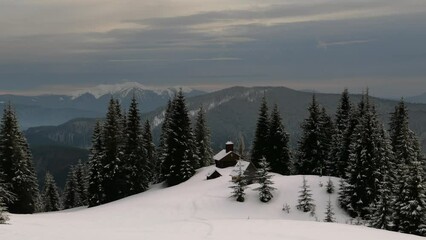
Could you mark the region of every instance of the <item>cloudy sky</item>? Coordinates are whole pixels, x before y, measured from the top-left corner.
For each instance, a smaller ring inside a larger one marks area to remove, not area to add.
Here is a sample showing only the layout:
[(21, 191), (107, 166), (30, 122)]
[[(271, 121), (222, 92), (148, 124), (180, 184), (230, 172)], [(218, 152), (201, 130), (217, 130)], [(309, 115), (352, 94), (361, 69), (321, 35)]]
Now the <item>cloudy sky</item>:
[(371, 92), (378, 96), (408, 96), (426, 92), (426, 0), (420, 0), (187, 0), (60, 0), (1, 0), (0, 5), (0, 92), (64, 92), (91, 85), (134, 81), (153, 86), (192, 86), (207, 90), (213, 90), (235, 85), (277, 85), (300, 89), (327, 92), (338, 92), (347, 87), (354, 92), (369, 87)]

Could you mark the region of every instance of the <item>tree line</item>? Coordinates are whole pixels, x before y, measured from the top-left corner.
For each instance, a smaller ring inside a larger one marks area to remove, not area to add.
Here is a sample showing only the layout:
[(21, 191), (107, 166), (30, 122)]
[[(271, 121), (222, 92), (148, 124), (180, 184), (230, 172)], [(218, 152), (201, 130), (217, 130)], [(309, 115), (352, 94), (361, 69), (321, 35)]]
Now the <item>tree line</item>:
[[(426, 236), (426, 191), (425, 184), (426, 162), (422, 154), (418, 140), (414, 133), (409, 127), (408, 111), (403, 100), (399, 102), (390, 116), (388, 130), (379, 119), (374, 105), (367, 92), (356, 106), (349, 100), (349, 94), (346, 89), (342, 94), (334, 120), (318, 102), (314, 94), (308, 109), (309, 116), (301, 123), (302, 134), (293, 158), (288, 149), (288, 134), (283, 131), (282, 123), (274, 124), (275, 107), (271, 117), (268, 117), (266, 101), (264, 97), (260, 108), (251, 155), (251, 161), (258, 167), (262, 166), (258, 163), (263, 157), (270, 163), (272, 172), (284, 174), (317, 175), (333, 176), (341, 178), (339, 193), (339, 203), (351, 216), (366, 221), (371, 227), (419, 235)], [(280, 136), (273, 139), (273, 135)]]

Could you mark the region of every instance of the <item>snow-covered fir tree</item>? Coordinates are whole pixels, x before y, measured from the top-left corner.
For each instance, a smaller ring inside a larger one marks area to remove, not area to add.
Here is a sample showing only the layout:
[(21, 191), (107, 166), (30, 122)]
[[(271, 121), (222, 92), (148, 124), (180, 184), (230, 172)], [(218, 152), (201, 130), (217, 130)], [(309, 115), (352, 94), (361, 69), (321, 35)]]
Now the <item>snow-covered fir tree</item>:
[(210, 131), (208, 127), (207, 126), (206, 113), (202, 106), (199, 109), (198, 114), (196, 118), (194, 131), (195, 139), (195, 143), (199, 160), (198, 167), (202, 167), (211, 165), (212, 163), (212, 150), (210, 140)]
[(360, 106), (359, 112), (363, 112), (355, 129), (352, 136), (352, 142), (350, 146), (350, 150), (349, 163), (346, 175), (346, 186), (343, 193), (347, 202), (341, 204), (345, 210), (346, 208), (351, 216), (365, 218), (371, 215), (371, 205), (374, 204), (379, 193), (380, 187), (379, 183), (383, 180), (385, 174), (382, 170), (384, 164), (388, 164), (391, 152), (384, 151), (384, 149), (389, 149), (389, 141), (385, 140), (388, 138), (384, 133), (383, 127), (378, 120), (374, 105), (370, 102), (368, 94), (366, 94)]
[(286, 131), (282, 123), (282, 120), (277, 105), (275, 104), (271, 114), (269, 129), (270, 129), (268, 137), (269, 144), (267, 146), (267, 150), (265, 154), (267, 160), (270, 164), (271, 171), (277, 173), (284, 175), (289, 175), (291, 170), (291, 156), (289, 146), (289, 135)]
[(169, 157), (168, 156), (168, 146), (167, 139), (169, 138), (170, 132), (171, 117), (173, 110), (173, 101), (169, 100), (167, 106), (167, 107), (164, 113), (164, 120), (161, 128), (161, 132), (158, 150), (157, 149), (158, 155), (158, 162), (156, 167), (158, 176), (157, 179), (158, 182), (164, 181), (169, 174), (170, 167), (171, 163), (170, 162), (171, 158)]
[(8, 190), (10, 187), (9, 185), (4, 182), (3, 177), (4, 179), (4, 175), (1, 171), (1, 168), (0, 171), (0, 224), (2, 224), (6, 223), (9, 219), (8, 215), (7, 210), (6, 204), (9, 203), (13, 202), (15, 200), (15, 196)]
[(395, 108), (395, 111), (391, 114), (390, 127), (390, 131), (392, 146), (395, 156), (395, 160), (392, 166), (395, 169), (390, 173), (394, 191), (393, 192), (395, 198), (392, 204), (393, 211), (394, 229), (401, 232), (422, 235), (426, 234), (426, 228), (425, 224), (426, 220), (426, 186), (424, 178), (424, 168), (425, 164), (423, 160), (419, 144), (415, 135), (410, 129), (408, 123), (408, 111), (402, 99)]
[(87, 196), (89, 207), (96, 206), (101, 204), (105, 202), (103, 186), (102, 184), (103, 180), (103, 168), (102, 161), (104, 150), (102, 140), (102, 128), (100, 122), (98, 121), (95, 126), (93, 135), (92, 140), (92, 146), (90, 152), (89, 160), (88, 162), (89, 166), (88, 187), (88, 196)]
[(330, 175), (327, 168), (327, 159), (328, 159), (331, 147), (333, 132), (334, 128), (334, 124), (331, 118), (327, 113), (325, 108), (323, 107), (321, 108), (320, 117), (320, 127), (321, 125), (320, 134), (321, 134), (320, 141), (321, 151), (320, 155), (325, 157), (324, 158), (326, 159), (320, 162), (319, 174), (320, 176), (325, 175)]
[(37, 200), (39, 196), (38, 185), (30, 151), (24, 135), (19, 129), (15, 112), (10, 103), (5, 106), (0, 127), (0, 169), (2, 169), (4, 174), (4, 181), (10, 185), (9, 191), (17, 197), (15, 201), (6, 203), (8, 210), (13, 213), (35, 213)]
[(328, 201), (327, 200), (327, 205), (325, 215), (324, 222), (336, 222), (336, 220), (334, 216), (335, 215), (331, 202), (330, 197)]
[(407, 175), (405, 178), (406, 182), (402, 188), (393, 207), (395, 208), (395, 213), (394, 217), (395, 221), (395, 230), (403, 233), (414, 234), (422, 236), (426, 236), (426, 197), (425, 184), (423, 176), (423, 166), (420, 165), (420, 161), (415, 161), (405, 168)]
[(166, 142), (167, 148), (164, 167), (169, 166), (168, 174), (166, 178), (168, 186), (176, 185), (187, 180), (194, 175), (196, 163), (197, 160), (194, 139), (185, 98), (181, 89), (172, 103), (173, 106), (170, 118)]
[(256, 166), (254, 167), (259, 167), (259, 160), (266, 156), (268, 149), (268, 145), (270, 144), (269, 139), (269, 128), (270, 122), (266, 98), (265, 95), (262, 99), (261, 106), (260, 106), (258, 118), (256, 126), (255, 135), (253, 141), (251, 152), (251, 162)]
[(122, 170), (125, 183), (123, 185), (124, 189), (122, 197), (146, 191), (148, 189), (151, 176), (151, 171), (150, 162), (148, 161), (146, 149), (144, 147), (141, 124), (141, 120), (137, 102), (135, 97), (133, 97), (130, 106), (127, 116), (126, 133)]
[(389, 230), (393, 230), (394, 226), (393, 221), (393, 205), (392, 207), (393, 199), (393, 195), (391, 190), (392, 188), (391, 182), (385, 178), (381, 183), (382, 187), (380, 188), (379, 193), (375, 202), (372, 206), (371, 212), (371, 216), (369, 216), (369, 225), (375, 228)]
[(402, 99), (397, 106), (391, 116), (390, 127), (390, 133), (392, 142), (392, 146), (396, 160), (394, 164), (396, 169), (393, 173), (394, 181), (394, 194), (396, 197), (393, 204), (394, 212), (394, 230), (402, 232), (420, 235), (426, 234), (425, 228), (426, 206), (425, 204), (426, 200), (425, 191), (426, 186), (424, 178), (424, 165), (419, 144), (415, 135), (409, 128), (408, 121), (408, 111)]
[(300, 194), (298, 198), (298, 206), (297, 204), (296, 208), (304, 212), (309, 212), (314, 210), (315, 208), (314, 199), (313, 201), (312, 194), (310, 188), (310, 187), (307, 183), (305, 176), (303, 176), (303, 183), (299, 192)]
[(348, 161), (349, 155), (349, 151), (350, 137), (353, 131), (355, 124), (353, 120), (352, 107), (349, 97), (349, 93), (347, 89), (345, 89), (341, 96), (338, 108), (335, 117), (335, 123), (331, 142), (329, 156), (328, 154), (327, 169), (328, 175), (333, 176), (340, 177), (344, 177)]
[(57, 211), (61, 209), (61, 201), (56, 183), (53, 176), (52, 176), (48, 171), (45, 176), (44, 186), (43, 191), (42, 198), (43, 196), (43, 211), (46, 212)]
[(81, 201), (80, 196), (78, 190), (78, 185), (77, 181), (76, 172), (74, 166), (71, 166), (68, 174), (64, 190), (63, 197), (63, 207), (64, 209), (68, 209), (81, 206)]
[(77, 191), (79, 195), (80, 199), (80, 203), (79, 204), (80, 206), (84, 206), (88, 205), (88, 171), (86, 165), (87, 164), (83, 164), (80, 159), (74, 169), (75, 171), (77, 186)]
[(326, 189), (327, 193), (331, 194), (335, 192), (335, 189), (333, 181), (332, 181), (330, 177), (327, 182)]
[(125, 185), (128, 183), (125, 169), (125, 165), (123, 149), (125, 133), (126, 132), (123, 125), (123, 121), (120, 104), (112, 98), (111, 99), (108, 108), (106, 119), (103, 125), (103, 132), (102, 134), (103, 138), (102, 142), (104, 146), (104, 153), (102, 156), (103, 176), (102, 181), (102, 185), (105, 195), (105, 202), (109, 202), (117, 200), (126, 196), (128, 196), (128, 189)]
[(259, 187), (254, 189), (254, 190), (259, 191), (259, 199), (263, 202), (269, 202), (273, 197), (272, 191), (276, 190), (274, 189), (276, 188), (272, 187), (273, 183), (271, 180), (272, 176), (269, 172), (270, 169), (269, 164), (266, 160), (266, 158), (262, 158), (259, 162), (260, 167), (257, 170), (256, 175), (256, 179), (260, 186)]
[(301, 126), (302, 130), (302, 136), (298, 144), (297, 159), (295, 163), (296, 170), (298, 174), (306, 174), (323, 175), (325, 172), (325, 160), (327, 159), (329, 152), (332, 129), (332, 123), (330, 117), (326, 114), (325, 110), (320, 108), (319, 104), (317, 103), (315, 95), (313, 95), (311, 104), (308, 109), (309, 115), (307, 119), (305, 119)]
[(149, 170), (149, 178), (150, 182), (157, 182), (158, 180), (159, 168), (159, 162), (157, 158), (156, 149), (153, 139), (150, 121), (146, 120), (143, 127), (142, 134), (143, 147), (145, 151), (148, 166), (147, 170)]
[(229, 187), (232, 189), (232, 193), (231, 197), (236, 199), (236, 201), (240, 202), (244, 202), (245, 200), (245, 190), (247, 187), (247, 180), (243, 170), (242, 162), (240, 161), (238, 161), (236, 167), (238, 168), (238, 172), (236, 176), (234, 176), (234, 180), (230, 181), (233, 185)]

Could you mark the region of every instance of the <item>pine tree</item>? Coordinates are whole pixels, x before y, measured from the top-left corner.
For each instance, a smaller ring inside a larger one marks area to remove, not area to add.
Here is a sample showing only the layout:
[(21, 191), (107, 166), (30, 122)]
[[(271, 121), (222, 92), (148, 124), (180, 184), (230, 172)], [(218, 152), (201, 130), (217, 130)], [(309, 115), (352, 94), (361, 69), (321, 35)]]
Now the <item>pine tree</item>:
[(109, 202), (117, 200), (126, 196), (128, 196), (128, 189), (125, 183), (128, 183), (125, 169), (125, 164), (123, 154), (123, 138), (124, 134), (122, 114), (118, 102), (112, 98), (110, 101), (105, 122), (103, 126), (103, 132), (102, 134), (103, 138), (102, 142), (104, 146), (104, 153), (102, 156), (103, 176), (102, 181), (102, 185), (105, 195), (105, 202)]
[(379, 191), (379, 195), (378, 195), (375, 203), (371, 211), (372, 213), (370, 217), (370, 226), (378, 229), (393, 230), (393, 207), (392, 209), (393, 196), (391, 190), (391, 185), (389, 181), (385, 178), (381, 184), (382, 186)]
[(331, 194), (334, 193), (335, 189), (333, 182), (330, 177), (327, 182), (326, 189), (327, 193)]
[(142, 192), (148, 190), (151, 174), (150, 164), (147, 158), (147, 153), (144, 147), (141, 125), (140, 115), (137, 102), (135, 97), (133, 97), (128, 114), (128, 119), (126, 131), (126, 140), (124, 150), (123, 169), (125, 180), (123, 197), (128, 195)]
[(86, 165), (81, 162), (81, 160), (79, 160), (77, 165), (75, 167), (76, 182), (77, 184), (77, 190), (80, 200), (81, 201), (77, 204), (80, 206), (84, 206), (88, 205), (88, 183), (87, 170)]
[(236, 177), (235, 175), (235, 180), (230, 181), (234, 184), (233, 185), (229, 187), (233, 190), (232, 193), (231, 197), (236, 199), (236, 201), (240, 202), (244, 202), (245, 200), (245, 192), (244, 192), (247, 187), (247, 182), (245, 174), (244, 176), (244, 172), (242, 169), (242, 162), (240, 161), (239, 160), (236, 166), (237, 168), (238, 166), (238, 173)]
[(61, 209), (61, 203), (57, 186), (53, 176), (48, 172), (47, 172), (45, 176), (45, 179), (43, 193), (43, 208), (44, 212), (46, 212), (57, 211)]
[(330, 142), (332, 130), (332, 123), (330, 118), (326, 113), (324, 108), (321, 109), (318, 103), (317, 103), (315, 95), (313, 95), (312, 102), (308, 109), (309, 115), (307, 119), (305, 119), (301, 126), (303, 131), (301, 139), (299, 142), (297, 158), (297, 162), (295, 164), (296, 169), (299, 174), (306, 174), (323, 175), (325, 172), (325, 161), (328, 157), (330, 146)]
[(262, 202), (269, 202), (273, 197), (272, 192), (276, 189), (270, 185), (273, 185), (273, 183), (271, 180), (272, 176), (269, 172), (270, 169), (269, 164), (266, 160), (266, 158), (262, 158), (259, 162), (260, 168), (258, 168), (256, 174), (256, 178), (258, 182), (260, 185), (259, 187), (254, 189), (254, 190), (259, 191), (259, 197)]
[(195, 124), (194, 134), (195, 136), (195, 141), (197, 152), (199, 159), (198, 167), (203, 167), (208, 166), (212, 164), (212, 150), (210, 140), (210, 131), (207, 126), (206, 118), (206, 114), (202, 106), (199, 109)]
[(105, 195), (102, 183), (103, 181), (103, 169), (102, 160), (104, 153), (104, 149), (102, 141), (102, 128), (99, 121), (98, 121), (95, 126), (93, 135), (92, 140), (92, 147), (90, 152), (89, 161), (88, 191), (88, 196), (87, 196), (89, 207), (97, 206), (105, 202)]
[(29, 148), (25, 138), (22, 132), (20, 132), (15, 112), (10, 103), (5, 107), (0, 129), (0, 167), (4, 172), (4, 181), (10, 184), (10, 192), (16, 196), (16, 200), (12, 202), (6, 203), (9, 211), (13, 213), (31, 213), (35, 212), (37, 199), (39, 195), (38, 189), (38, 185)]
[(320, 161), (319, 171), (317, 171), (320, 176), (325, 175), (330, 175), (330, 174), (327, 170), (327, 159), (328, 159), (331, 147), (334, 125), (332, 121), (330, 116), (327, 113), (324, 107), (322, 107), (320, 115), (320, 124), (321, 128), (320, 131), (320, 151), (321, 149), (320, 155), (325, 159), (322, 161)]
[(401, 232), (410, 233), (420, 235), (426, 234), (426, 227), (424, 223), (426, 222), (426, 198), (425, 194), (426, 189), (424, 179), (424, 165), (419, 144), (415, 135), (409, 128), (408, 123), (408, 112), (402, 99), (397, 106), (391, 116), (390, 128), (390, 132), (392, 143), (392, 147), (395, 154), (395, 161), (390, 166), (397, 170), (391, 171), (391, 177), (393, 177), (393, 189), (397, 189), (393, 193), (396, 197), (392, 205), (394, 212), (394, 229)]
[(382, 126), (378, 121), (376, 112), (374, 106), (370, 103), (368, 95), (364, 95), (365, 107), (362, 103), (364, 113), (353, 133), (352, 140), (350, 147), (350, 151), (349, 166), (347, 171), (346, 188), (343, 194), (350, 200), (344, 208), (348, 210), (351, 216), (365, 218), (371, 215), (371, 205), (375, 203), (375, 200), (379, 193), (380, 187), (380, 182), (383, 181), (385, 172), (382, 171), (384, 164), (388, 164), (389, 159), (393, 156), (389, 156), (390, 152), (385, 151), (385, 149), (390, 149), (388, 138)]
[(406, 168), (408, 170), (405, 185), (402, 189), (394, 206), (395, 208), (395, 229), (400, 232), (419, 235), (422, 236), (426, 236), (426, 199), (425, 183), (422, 175), (423, 171), (419, 161), (415, 161), (410, 166)]
[(278, 106), (275, 104), (271, 115), (269, 129), (270, 129), (268, 138), (270, 143), (267, 146), (267, 152), (265, 153), (267, 161), (269, 162), (271, 167), (271, 171), (277, 173), (284, 175), (289, 175), (291, 167), (290, 164), (291, 156), (289, 148), (289, 135), (286, 131), (282, 123), (280, 114), (278, 110)]
[(300, 194), (298, 200), (298, 206), (297, 204), (296, 208), (304, 212), (307, 212), (312, 211), (315, 209), (315, 205), (313, 202), (312, 196), (311, 192), (310, 187), (307, 183), (305, 176), (303, 176), (303, 184), (301, 187), (301, 191), (299, 191)]
[(334, 217), (335, 214), (332, 207), (330, 197), (328, 201), (327, 200), (327, 205), (325, 215), (326, 215), (324, 221), (325, 222), (336, 222), (336, 221)]
[(187, 180), (194, 175), (195, 171), (194, 167), (196, 164), (195, 150), (194, 137), (192, 132), (191, 125), (184, 95), (183, 96), (182, 90), (180, 90), (174, 100), (173, 107), (169, 124), (169, 130), (167, 134), (167, 152), (165, 162), (170, 165), (167, 178), (167, 182), (169, 186), (176, 185)]
[(160, 182), (166, 180), (166, 179), (169, 174), (171, 164), (170, 160), (172, 159), (168, 156), (168, 146), (167, 139), (169, 138), (170, 134), (170, 125), (172, 120), (171, 117), (173, 111), (173, 102), (169, 99), (167, 106), (167, 107), (164, 113), (164, 120), (161, 128), (161, 132), (158, 150), (158, 160), (159, 162), (156, 167), (156, 171), (158, 175), (158, 180), (156, 181)]
[(339, 177), (344, 177), (348, 162), (349, 154), (349, 150), (350, 138), (354, 128), (356, 124), (353, 119), (352, 106), (350, 102), (348, 90), (346, 88), (342, 94), (336, 114), (336, 119), (330, 146), (330, 152), (328, 157), (327, 166), (327, 170), (329, 175)]
[(259, 111), (259, 114), (256, 127), (255, 135), (252, 146), (251, 153), (251, 161), (256, 167), (260, 166), (258, 162), (261, 159), (266, 156), (268, 149), (268, 145), (270, 144), (268, 136), (269, 136), (269, 122), (268, 109), (266, 99), (264, 95)]
[(7, 209), (6, 204), (9, 203), (13, 202), (15, 200), (15, 196), (8, 190), (10, 188), (9, 184), (6, 184), (3, 179), (4, 178), (4, 174), (0, 171), (0, 224), (2, 224), (6, 223), (9, 219), (7, 212)]
[(156, 148), (153, 141), (153, 137), (152, 135), (150, 122), (147, 119), (144, 124), (142, 134), (143, 148), (145, 149), (146, 157), (148, 165), (147, 171), (149, 171), (149, 178), (150, 182), (157, 182), (158, 180), (158, 175), (159, 171), (156, 169), (159, 169), (159, 162), (157, 158), (156, 152)]
[(76, 173), (74, 166), (71, 166), (68, 175), (65, 186), (63, 200), (63, 205), (64, 209), (68, 209), (73, 208), (80, 206), (81, 200), (80, 201), (80, 196), (78, 192), (78, 187)]

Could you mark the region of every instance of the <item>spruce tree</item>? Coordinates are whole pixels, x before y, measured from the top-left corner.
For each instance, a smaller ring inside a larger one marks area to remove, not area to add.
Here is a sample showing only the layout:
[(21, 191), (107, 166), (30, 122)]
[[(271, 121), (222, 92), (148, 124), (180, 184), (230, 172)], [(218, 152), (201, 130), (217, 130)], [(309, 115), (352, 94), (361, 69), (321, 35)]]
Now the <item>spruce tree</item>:
[(244, 202), (245, 200), (245, 190), (247, 187), (247, 182), (245, 174), (244, 176), (244, 172), (242, 169), (242, 162), (240, 161), (238, 161), (236, 166), (238, 169), (237, 176), (233, 176), (235, 180), (230, 181), (234, 184), (233, 185), (229, 187), (232, 189), (232, 193), (231, 197), (236, 199), (236, 201), (240, 202)]
[(155, 184), (158, 180), (159, 168), (159, 161), (157, 157), (156, 150), (153, 140), (152, 132), (150, 123), (147, 119), (143, 127), (142, 134), (143, 147), (145, 151), (148, 166), (147, 171), (149, 171), (149, 178), (150, 182), (154, 182)]
[(20, 132), (15, 112), (10, 103), (5, 107), (0, 128), (0, 167), (4, 172), (4, 181), (10, 184), (10, 192), (16, 196), (16, 200), (12, 202), (7, 203), (8, 210), (13, 213), (31, 213), (35, 212), (36, 208), (37, 199), (39, 195), (38, 189), (38, 185), (29, 148), (25, 138), (22, 132)]
[(262, 99), (261, 106), (260, 106), (258, 118), (255, 132), (255, 136), (253, 142), (251, 152), (251, 161), (256, 167), (260, 167), (259, 160), (266, 156), (268, 149), (268, 145), (270, 144), (269, 139), (269, 128), (270, 122), (268, 114), (268, 109), (265, 95)]
[(334, 193), (335, 189), (333, 182), (330, 177), (327, 182), (326, 189), (327, 193), (331, 194)]
[(180, 90), (174, 100), (173, 104), (173, 110), (171, 114), (169, 125), (169, 130), (167, 134), (167, 153), (165, 157), (165, 163), (170, 166), (169, 168), (168, 175), (166, 179), (169, 186), (176, 185), (185, 181), (194, 175), (195, 171), (194, 167), (196, 164), (194, 137), (192, 131), (186, 101), (182, 91)]
[(10, 187), (10, 185), (5, 183), (3, 179), (4, 178), (4, 174), (3, 174), (0, 169), (0, 224), (2, 224), (6, 223), (9, 219), (8, 215), (7, 210), (6, 204), (9, 203), (13, 202), (15, 200), (15, 196), (8, 190)]
[(128, 183), (125, 169), (125, 163), (123, 157), (123, 140), (124, 136), (123, 121), (120, 106), (117, 101), (111, 98), (108, 109), (105, 122), (103, 126), (103, 137), (104, 153), (102, 156), (103, 176), (102, 181), (102, 185), (105, 195), (105, 202), (109, 202), (117, 200), (126, 196), (128, 196), (128, 189), (126, 184)]
[(260, 167), (257, 170), (256, 175), (256, 179), (260, 185), (259, 187), (254, 189), (254, 190), (259, 191), (259, 199), (263, 202), (269, 202), (273, 197), (272, 193), (275, 189), (276, 188), (272, 187), (273, 183), (271, 180), (272, 176), (269, 172), (270, 169), (269, 164), (266, 160), (266, 158), (262, 158), (259, 162)]
[(170, 134), (170, 125), (172, 120), (171, 117), (173, 111), (173, 101), (169, 100), (167, 106), (167, 107), (164, 113), (164, 120), (161, 128), (161, 132), (158, 150), (158, 162), (156, 167), (156, 171), (158, 175), (158, 180), (156, 181), (160, 182), (166, 180), (166, 179), (169, 174), (170, 167), (171, 163), (170, 161), (171, 159), (168, 155), (168, 146), (167, 139), (169, 138)]
[(345, 176), (345, 171), (347, 167), (349, 155), (349, 151), (350, 137), (353, 131), (355, 124), (353, 121), (352, 106), (349, 98), (349, 94), (346, 88), (342, 94), (336, 114), (336, 118), (330, 146), (330, 152), (328, 156), (327, 167), (327, 171), (330, 176), (343, 177)]
[(80, 199), (80, 201), (77, 205), (82, 206), (88, 205), (88, 183), (87, 170), (86, 165), (81, 162), (81, 160), (79, 160), (77, 165), (75, 167), (76, 182), (77, 184), (77, 191), (79, 195)]
[(393, 189), (397, 189), (393, 193), (396, 197), (392, 205), (394, 212), (394, 229), (401, 232), (422, 235), (426, 234), (425, 227), (426, 205), (425, 207), (426, 198), (425, 194), (424, 169), (424, 165), (419, 144), (415, 135), (409, 128), (408, 123), (408, 111), (402, 99), (397, 106), (391, 116), (390, 128), (390, 132), (392, 143), (392, 147), (395, 154), (395, 160), (392, 166), (395, 170), (391, 172), (393, 183)]
[(102, 185), (103, 181), (103, 168), (102, 161), (104, 154), (104, 148), (102, 140), (102, 128), (100, 122), (98, 121), (95, 126), (93, 135), (92, 140), (92, 147), (90, 151), (89, 162), (88, 191), (88, 196), (87, 196), (89, 207), (97, 206), (105, 202), (105, 192)]
[(332, 123), (330, 118), (326, 113), (324, 108), (321, 109), (318, 103), (317, 103), (315, 95), (313, 95), (312, 101), (308, 109), (309, 115), (307, 119), (305, 119), (301, 126), (303, 133), (298, 145), (297, 162), (296, 160), (295, 166), (298, 174), (305, 174), (324, 175), (326, 168), (325, 164), (329, 153), (332, 128)]
[(43, 208), (44, 212), (46, 212), (57, 211), (61, 209), (61, 202), (57, 186), (53, 176), (48, 172), (47, 172), (45, 176), (44, 186), (43, 193)]
[(312, 198), (312, 194), (310, 188), (310, 187), (307, 183), (305, 176), (303, 176), (303, 183), (301, 187), (301, 191), (299, 191), (300, 194), (298, 198), (298, 206), (297, 204), (296, 208), (304, 212), (309, 212), (314, 210), (315, 209), (315, 205)]
[(277, 173), (284, 175), (290, 175), (291, 165), (290, 167), (291, 156), (289, 148), (289, 135), (286, 131), (282, 123), (281, 117), (276, 103), (271, 114), (269, 129), (270, 129), (268, 138), (269, 142), (267, 146), (267, 152), (265, 153), (267, 161), (270, 163), (271, 171)]
[(136, 99), (133, 96), (128, 115), (128, 119), (126, 131), (126, 139), (124, 151), (123, 168), (124, 176), (126, 181), (123, 187), (125, 188), (123, 197), (128, 195), (142, 192), (147, 190), (149, 186), (151, 170), (147, 156), (146, 150), (143, 143), (140, 115)]
[(320, 127), (321, 125), (320, 134), (320, 151), (321, 149), (320, 155), (324, 157), (324, 160), (320, 162), (319, 171), (316, 172), (321, 176), (324, 175), (330, 175), (327, 168), (327, 160), (329, 156), (332, 142), (333, 131), (334, 129), (334, 125), (332, 121), (330, 116), (327, 113), (324, 107), (322, 107), (320, 115)]
[(332, 207), (330, 197), (328, 201), (327, 200), (327, 205), (326, 209), (324, 222), (336, 222), (335, 218), (334, 217), (335, 214)]
[(392, 187), (390, 182), (385, 178), (381, 183), (382, 186), (379, 191), (379, 195), (378, 195), (375, 203), (373, 204), (371, 212), (371, 216), (369, 217), (370, 221), (370, 226), (378, 229), (393, 230), (393, 205), (392, 207), (393, 199), (393, 195), (391, 189)]
[(426, 198), (425, 183), (423, 177), (423, 171), (419, 161), (416, 161), (406, 168), (407, 172), (406, 181), (405, 185), (403, 186), (395, 204), (394, 203), (395, 213), (395, 229), (400, 232), (422, 236), (426, 236)]
[(352, 140), (350, 147), (350, 153), (349, 164), (347, 172), (346, 186), (344, 194), (349, 201), (343, 207), (348, 210), (351, 216), (365, 218), (371, 215), (371, 207), (379, 193), (380, 187), (379, 183), (384, 179), (386, 173), (382, 171), (383, 165), (387, 164), (392, 157), (390, 152), (384, 149), (390, 149), (388, 138), (382, 126), (378, 120), (374, 105), (370, 104), (369, 95), (364, 96), (365, 105), (361, 104), (364, 109), (359, 110), (364, 112), (360, 120), (353, 133)]
[(210, 140), (210, 131), (207, 126), (206, 118), (206, 114), (202, 106), (199, 109), (195, 124), (194, 134), (195, 136), (195, 141), (197, 152), (199, 159), (198, 167), (203, 167), (208, 166), (212, 164), (212, 150)]
[(69, 171), (64, 190), (63, 201), (63, 205), (64, 209), (68, 209), (73, 208), (80, 206), (81, 200), (80, 201), (80, 196), (78, 192), (78, 187), (76, 173), (74, 166), (71, 166)]

